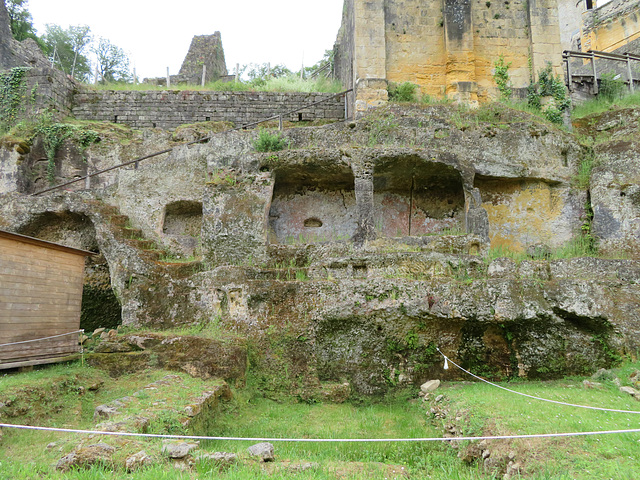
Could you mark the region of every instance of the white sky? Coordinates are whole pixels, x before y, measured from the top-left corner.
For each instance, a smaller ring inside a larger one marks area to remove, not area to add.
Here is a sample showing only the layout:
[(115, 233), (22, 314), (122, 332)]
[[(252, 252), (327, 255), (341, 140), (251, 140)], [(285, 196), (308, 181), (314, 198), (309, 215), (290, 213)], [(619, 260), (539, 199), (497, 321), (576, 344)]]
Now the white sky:
[(229, 74), (233, 72), (236, 64), (261, 63), (284, 64), (291, 70), (299, 70), (304, 58), (305, 66), (313, 65), (322, 58), (324, 51), (333, 47), (341, 21), (343, 0), (325, 0), (313, 3), (303, 0), (192, 0), (163, 1), (139, 0), (28, 0), (27, 8), (32, 14), (38, 34), (43, 34), (47, 23), (57, 24), (64, 28), (70, 25), (89, 25), (94, 36), (107, 38), (128, 53), (139, 78), (165, 76), (167, 66), (172, 74), (177, 74), (194, 35), (207, 35), (220, 30)]

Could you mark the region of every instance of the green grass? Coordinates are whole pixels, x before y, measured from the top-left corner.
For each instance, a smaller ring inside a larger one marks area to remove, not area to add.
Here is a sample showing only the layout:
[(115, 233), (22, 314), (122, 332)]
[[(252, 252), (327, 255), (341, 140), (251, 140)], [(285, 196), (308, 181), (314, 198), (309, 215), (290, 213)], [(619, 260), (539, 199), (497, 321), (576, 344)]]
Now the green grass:
[[(640, 415), (596, 411), (552, 404), (522, 397), (502, 391), (486, 384), (477, 383), (460, 388), (454, 385), (443, 392), (450, 401), (451, 409), (455, 411), (464, 410), (473, 412), (471, 422), (484, 428), (484, 433), (497, 434), (531, 434), (635, 429), (640, 428)], [(640, 478), (640, 465), (637, 461), (637, 453), (640, 442), (640, 434), (621, 434), (566, 438), (513, 440), (508, 442), (494, 441), (488, 447), (497, 451), (507, 449), (515, 451), (519, 459), (524, 460), (527, 472), (535, 478), (599, 479)], [(524, 393), (563, 402), (615, 409), (640, 411), (640, 404), (627, 394), (622, 394), (612, 382), (604, 382), (602, 389), (587, 389), (582, 386), (582, 378), (568, 378), (552, 382), (515, 382), (506, 387)], [(640, 366), (636, 363), (626, 365), (617, 372), (624, 384), (631, 370)], [(556, 476), (559, 472), (564, 472), (562, 477)]]
[[(205, 86), (180, 84), (171, 86), (168, 90), (211, 91), (255, 91), (278, 92), (304, 92), (337, 93), (343, 91), (343, 87), (338, 81), (334, 81), (323, 78), (319, 78), (314, 80), (303, 80), (296, 76), (288, 76), (271, 79), (265, 82), (223, 82), (219, 81), (207, 83)], [(121, 83), (112, 83), (92, 85), (88, 88), (99, 90), (134, 91), (162, 91), (167, 90), (166, 85), (135, 84)]]
[(618, 98), (613, 99), (597, 98), (587, 101), (576, 106), (572, 112), (572, 119), (579, 119), (593, 114), (602, 113), (609, 110), (614, 110), (627, 107), (636, 106), (640, 106), (640, 91), (633, 94), (628, 94)]

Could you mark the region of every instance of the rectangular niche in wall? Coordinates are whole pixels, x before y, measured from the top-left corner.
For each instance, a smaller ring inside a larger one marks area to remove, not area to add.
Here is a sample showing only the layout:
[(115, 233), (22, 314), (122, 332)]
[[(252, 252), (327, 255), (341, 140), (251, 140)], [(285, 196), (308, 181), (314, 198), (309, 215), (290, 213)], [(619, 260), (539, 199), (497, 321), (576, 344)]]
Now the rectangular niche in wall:
[(273, 197), (269, 214), (270, 239), (271, 243), (291, 244), (324, 243), (350, 240), (356, 229), (356, 206), (353, 173), (348, 165), (318, 161), (284, 166), (275, 170), (275, 181)]
[(175, 241), (180, 247), (183, 252), (188, 255), (192, 255), (197, 247), (201, 233), (203, 212), (202, 203), (194, 201), (180, 200), (166, 205), (163, 226), (163, 233)]
[(375, 210), (374, 221), (378, 236), (389, 237), (416, 236), (448, 232), (464, 231), (464, 209), (465, 201), (461, 175), (454, 167), (441, 163), (426, 161), (418, 157), (385, 158), (378, 161), (374, 170), (374, 202)]

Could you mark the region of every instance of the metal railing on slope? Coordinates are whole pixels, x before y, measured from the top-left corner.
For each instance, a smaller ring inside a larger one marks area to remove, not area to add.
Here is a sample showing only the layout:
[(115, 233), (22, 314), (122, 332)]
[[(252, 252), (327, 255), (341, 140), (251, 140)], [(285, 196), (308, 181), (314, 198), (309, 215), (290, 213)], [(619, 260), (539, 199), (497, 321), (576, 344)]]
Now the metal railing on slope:
[(348, 89), (319, 101), (304, 106), (299, 108), (276, 115), (254, 122), (246, 124), (196, 140), (180, 144), (174, 147), (157, 152), (95, 172), (89, 173), (85, 176), (33, 193), (31, 196), (36, 196), (59, 189), (78, 182), (84, 181), (86, 190), (90, 188), (90, 178), (127, 166), (134, 164), (136, 170), (141, 161), (156, 157), (171, 152), (177, 148), (207, 142), (215, 135), (242, 130), (255, 126), (268, 121), (278, 119), (279, 123), (279, 130), (283, 131), (283, 117), (290, 115), (329, 101), (341, 96), (345, 97), (345, 121), (347, 118), (348, 107), (347, 102), (347, 94), (353, 91), (353, 89)]

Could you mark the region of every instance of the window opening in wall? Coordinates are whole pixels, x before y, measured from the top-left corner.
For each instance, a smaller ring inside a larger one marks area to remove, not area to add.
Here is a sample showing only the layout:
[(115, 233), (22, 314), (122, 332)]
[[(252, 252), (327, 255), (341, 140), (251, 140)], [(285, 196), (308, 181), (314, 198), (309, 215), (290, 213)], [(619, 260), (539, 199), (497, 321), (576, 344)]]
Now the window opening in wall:
[(303, 115), (302, 113), (298, 113), (298, 121), (302, 121), (303, 119)]
[(593, 0), (586, 0), (586, 9), (589, 10), (593, 9)]
[(118, 123), (118, 115), (115, 115), (114, 118), (114, 123)]
[(205, 116), (205, 121), (207, 121), (207, 122), (211, 120), (211, 117), (207, 116), (206, 118)]
[(304, 221), (304, 227), (313, 228), (317, 228), (322, 227), (323, 223), (322, 221), (317, 218), (309, 218)]

